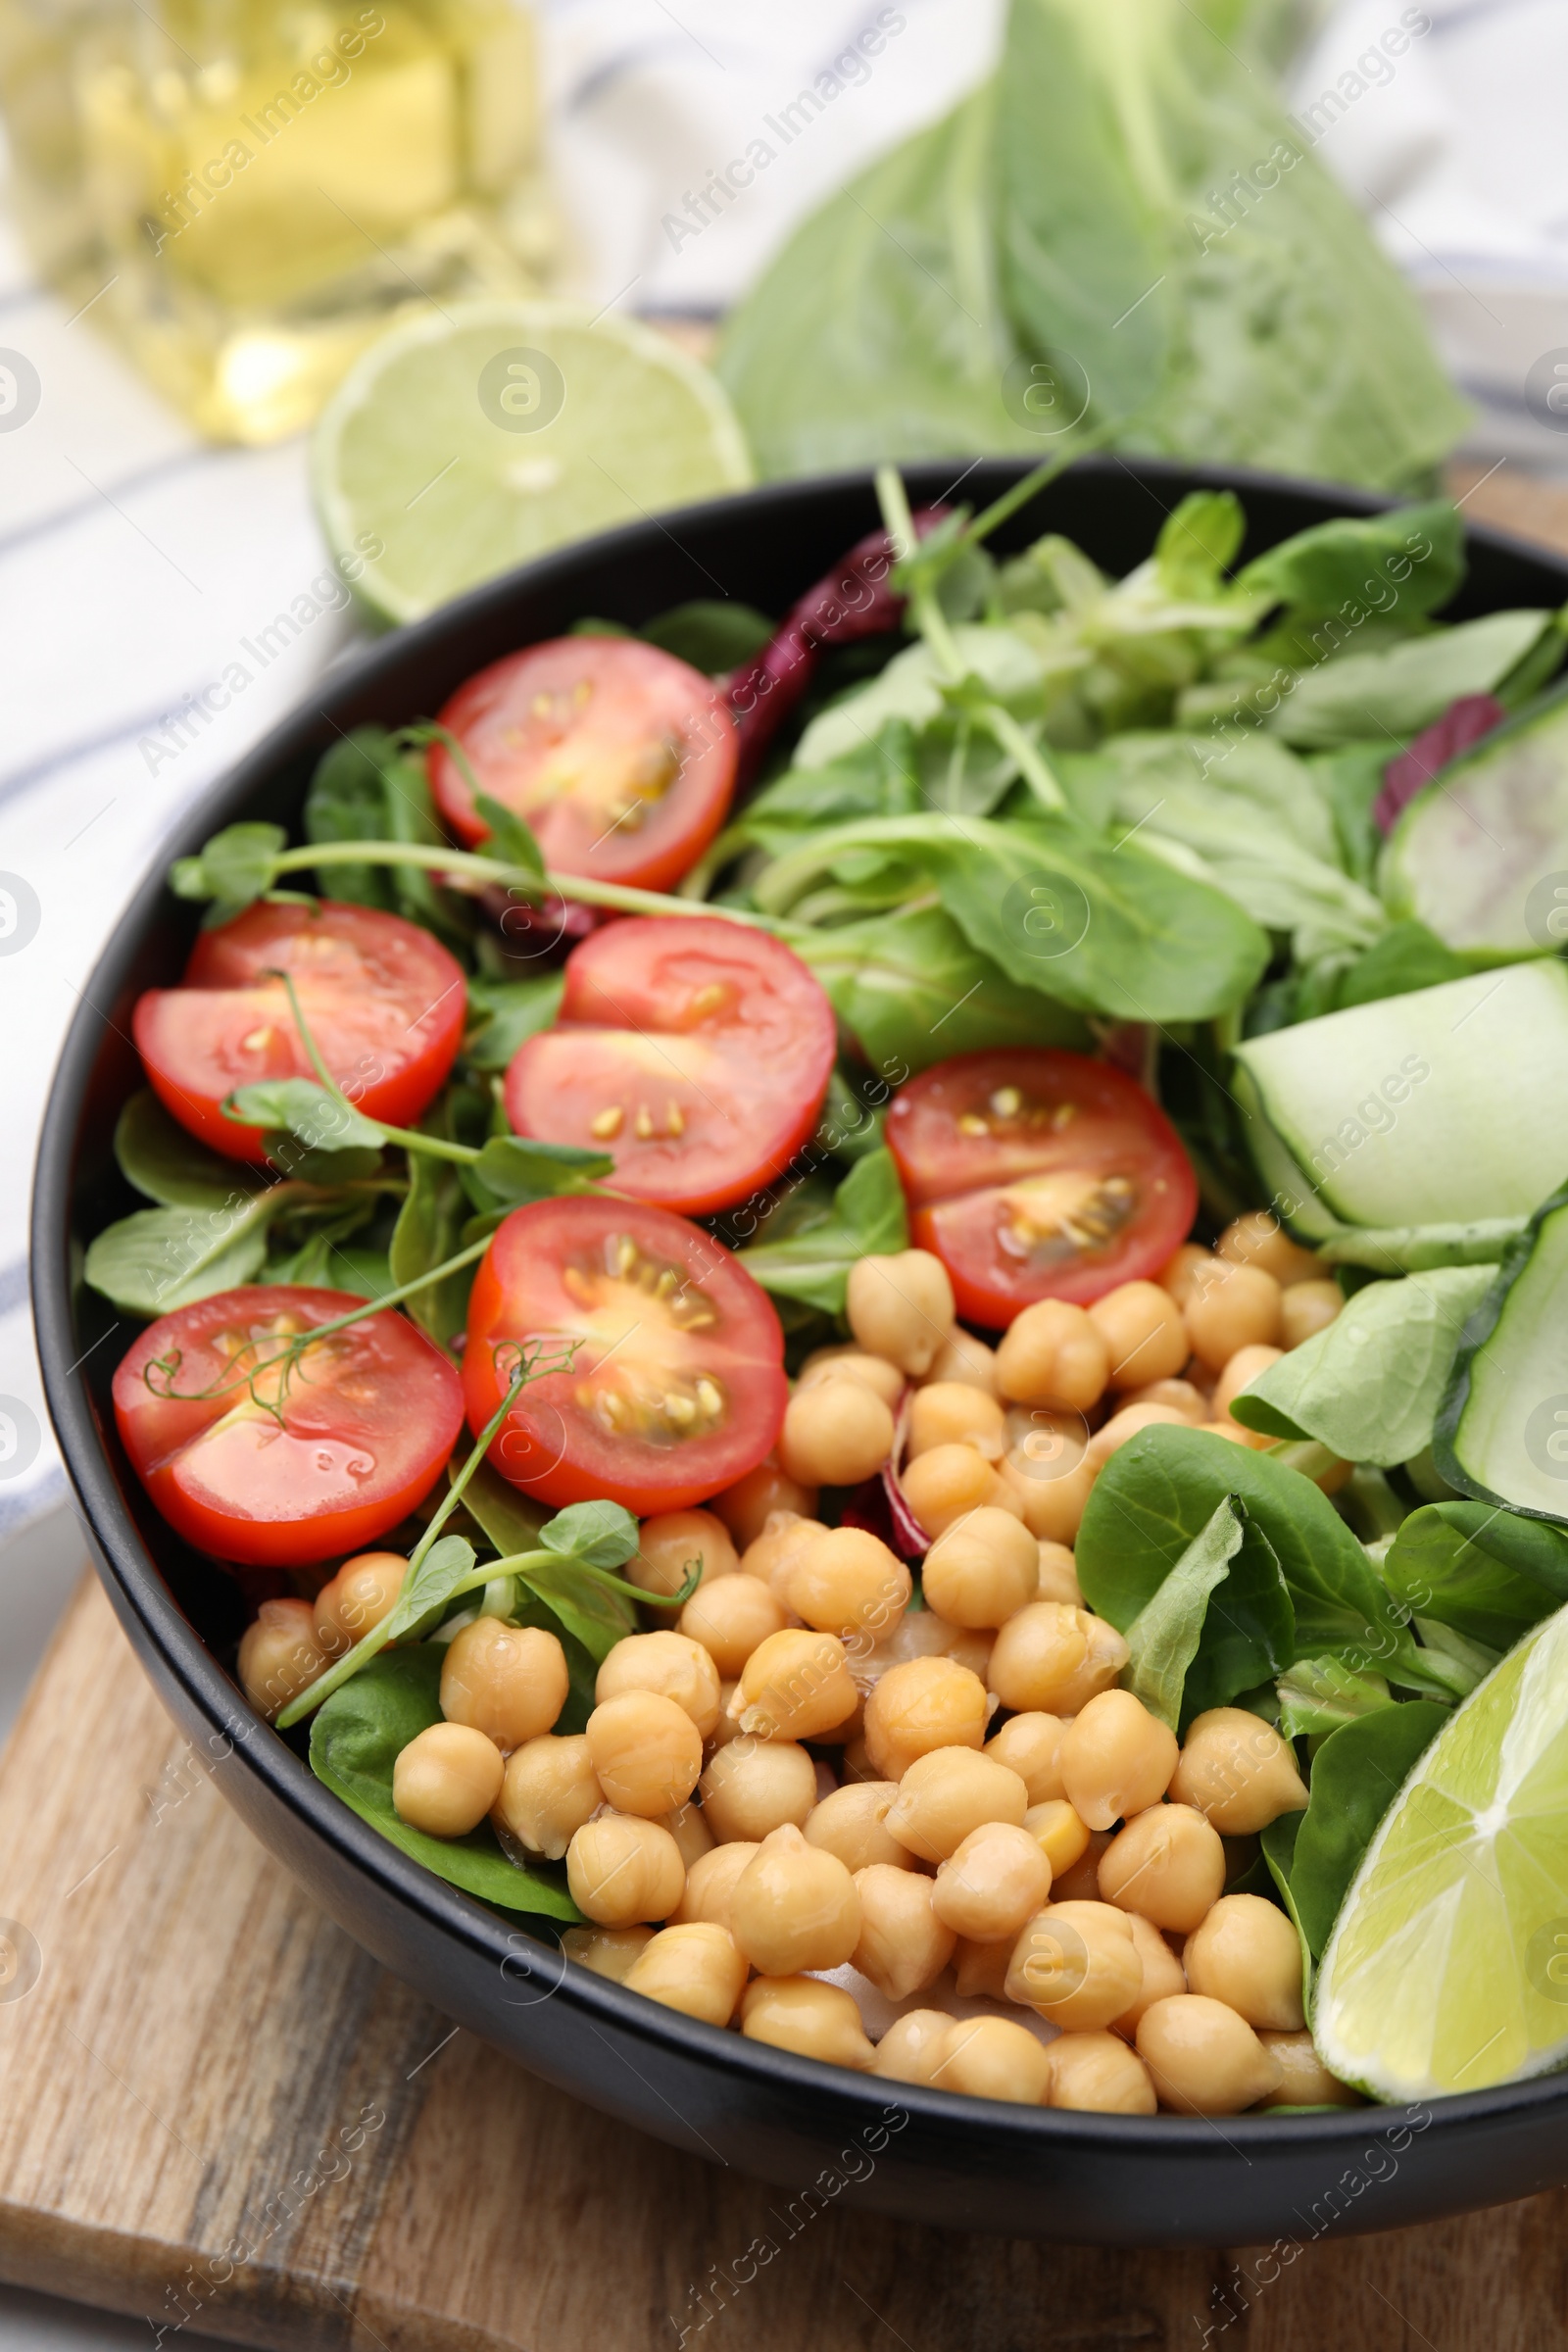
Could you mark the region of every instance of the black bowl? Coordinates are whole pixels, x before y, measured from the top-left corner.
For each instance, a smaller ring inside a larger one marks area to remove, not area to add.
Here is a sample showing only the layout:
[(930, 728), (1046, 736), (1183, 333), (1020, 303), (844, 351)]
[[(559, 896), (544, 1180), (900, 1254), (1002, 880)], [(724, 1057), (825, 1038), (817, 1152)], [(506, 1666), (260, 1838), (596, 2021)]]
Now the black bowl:
[[(239, 1632), (237, 1593), (153, 1513), (122, 1451), (109, 1403), (110, 1377), (130, 1335), (78, 1280), (82, 1245), (132, 1201), (112, 1160), (113, 1126), (140, 1072), (128, 1043), (129, 1009), (143, 988), (174, 982), (187, 956), (196, 915), (165, 890), (166, 858), (139, 887), (96, 970), (67, 1038), (43, 1128), (33, 1213), (33, 1297), (48, 1403), (112, 1603), (172, 1716), (191, 1740), (228, 1757), (215, 1779), (247, 1825), (347, 1933), (447, 2013), (549, 2082), (672, 2144), (798, 2191), (855, 2146), (875, 2152), (865, 2203), (938, 2225), (1080, 2241), (1232, 2244), (1395, 2226), (1526, 2195), (1568, 2179), (1568, 2084), (1560, 2077), (1405, 2110), (1215, 2121), (1074, 2115), (909, 2088), (779, 2053), (675, 2014), (571, 1964), (403, 1856), (328, 1792), (278, 1736), (253, 1718), (218, 1659)], [(868, 476), (759, 489), (572, 547), (478, 590), (338, 670), (189, 814), (167, 854), (188, 852), (240, 816), (295, 824), (315, 760), (353, 724), (428, 715), (479, 665), (592, 613), (636, 624), (684, 600), (724, 594), (779, 612), (879, 518)], [(1250, 553), (1340, 512), (1371, 512), (1386, 501), (1275, 479), (1101, 459), (1080, 465), (1011, 519), (996, 544), (1016, 550), (1048, 526), (1067, 533), (1113, 574), (1145, 558), (1163, 516), (1188, 488), (1235, 485), (1247, 505)], [(1568, 564), (1478, 530), (1456, 614), (1565, 601)], [(983, 504), (1020, 476), (1019, 466), (990, 460), (972, 467), (915, 466), (907, 479), (915, 505), (955, 491)]]

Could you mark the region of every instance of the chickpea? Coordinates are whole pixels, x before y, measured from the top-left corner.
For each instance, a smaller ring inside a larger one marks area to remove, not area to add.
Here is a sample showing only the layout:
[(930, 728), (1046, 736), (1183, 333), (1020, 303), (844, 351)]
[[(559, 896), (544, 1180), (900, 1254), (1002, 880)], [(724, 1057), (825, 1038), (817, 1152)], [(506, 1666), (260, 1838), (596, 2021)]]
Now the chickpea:
[(1049, 2072), (1045, 2105), (1075, 2111), (1153, 2115), (1158, 2105), (1149, 2071), (1139, 2056), (1115, 2034), (1102, 2031), (1063, 2033), (1047, 2049)]
[(1238, 1445), (1254, 1449), (1267, 1449), (1273, 1442), (1267, 1435), (1251, 1431), (1227, 1415), (1223, 1418), (1198, 1425), (1204, 1434), (1221, 1438)]
[(696, 1863), (713, 1850), (716, 1842), (697, 1801), (690, 1800), (660, 1818), (675, 1840), (688, 1875)]
[(1136, 1998), (1142, 1980), (1142, 1964), (1124, 1914), (1100, 1901), (1048, 1903), (1022, 1930), (1013, 1947), (1005, 1982), (1006, 1997), (1036, 2011), (1068, 2032), (1106, 2029)]
[(759, 1978), (747, 1987), (741, 2003), (742, 2034), (782, 2050), (861, 2071), (871, 2071), (876, 2053), (862, 2027), (859, 2012), (852, 1995), (842, 1988), (804, 1975), (787, 1978)]
[(845, 1638), (858, 1634), (872, 1642), (884, 1638), (904, 1615), (913, 1589), (909, 1569), (873, 1534), (852, 1527), (840, 1527), (815, 1538), (797, 1558), (789, 1579), (788, 1604), (810, 1628)]
[(1020, 1610), (1001, 1629), (991, 1656), (988, 1679), (990, 1688), (1008, 1709), (1073, 1716), (1095, 1695), (1114, 1684), (1131, 1653), (1118, 1630), (1087, 1611), (1052, 1601), (1035, 1601)]
[(1010, 1513), (984, 1505), (949, 1527), (931, 1545), (923, 1565), (922, 1586), (928, 1606), (953, 1623), (968, 1628), (999, 1628), (1036, 1595), (1039, 1581), (1040, 1547), (1037, 1539)]
[(882, 1356), (869, 1354), (852, 1346), (835, 1346), (814, 1350), (803, 1363), (797, 1385), (802, 1388), (820, 1384), (824, 1380), (843, 1378), (856, 1380), (878, 1396), (892, 1412), (897, 1413), (906, 1385), (901, 1371)]
[[(811, 1736), (813, 1742), (822, 1746), (843, 1748), (859, 1737), (863, 1729), (863, 1694), (856, 1682), (857, 1702), (853, 1711), (839, 1723)], [(852, 1650), (857, 1652), (857, 1664), (863, 1637), (855, 1637), (846, 1644), (847, 1656)], [(842, 1765), (835, 1760), (834, 1777), (840, 1779), (844, 1777)]]
[(710, 1740), (705, 1744), (710, 1752), (715, 1752), (743, 1736), (730, 1709), (738, 1688), (738, 1680), (727, 1680), (720, 1683), (721, 1711), (718, 1723)]
[(863, 1256), (850, 1268), (845, 1311), (857, 1342), (869, 1352), (885, 1357), (912, 1378), (926, 1373), (948, 1338), (955, 1319), (955, 1299), (947, 1270), (939, 1258), (918, 1249), (893, 1254)]
[(634, 1960), (623, 1982), (628, 1988), (707, 2023), (722, 2027), (730, 2022), (747, 1982), (748, 1966), (725, 1929), (710, 1922), (698, 1921), (667, 1927), (654, 1936)]
[(1179, 1752), (1176, 1736), (1128, 1690), (1107, 1690), (1091, 1698), (1064, 1731), (1060, 1750), (1060, 1772), (1067, 1798), (1090, 1830), (1102, 1830), (1158, 1802), (1171, 1783)]
[(410, 1564), (405, 1556), (388, 1551), (359, 1553), (344, 1562), (316, 1596), (315, 1621), (318, 1642), (328, 1657), (344, 1653), (387, 1616), (395, 1605)]
[(1225, 1229), (1215, 1247), (1220, 1261), (1261, 1268), (1285, 1288), (1318, 1278), (1323, 1270), (1321, 1258), (1294, 1242), (1271, 1210), (1247, 1212)]
[(836, 1379), (798, 1389), (787, 1406), (778, 1445), (779, 1458), (792, 1475), (808, 1485), (854, 1486), (874, 1475), (891, 1456), (895, 1431), (894, 1415), (882, 1399), (857, 1381)]
[(865, 1704), (865, 1742), (870, 1762), (880, 1777), (901, 1782), (915, 1760), (935, 1750), (956, 1747), (980, 1749), (989, 1713), (985, 1686), (977, 1675), (944, 1656), (913, 1658), (889, 1668), (876, 1683)]
[(877, 2044), (871, 2072), (882, 2078), (913, 2084), (931, 2083), (954, 2021), (948, 2013), (936, 2010), (916, 2009), (896, 2020)]
[(612, 1811), (601, 1813), (574, 1834), (566, 1850), (567, 1884), (572, 1899), (589, 1920), (602, 1927), (625, 1928), (639, 1922), (668, 1919), (682, 1898), (686, 1874), (677, 1843), (668, 1831), (654, 1820)]
[(1221, 1261), (1215, 1274), (1194, 1292), (1184, 1311), (1193, 1351), (1210, 1370), (1218, 1372), (1241, 1348), (1255, 1344), (1276, 1345), (1280, 1334), (1281, 1289), (1271, 1274), (1250, 1265), (1226, 1265)]
[(1223, 1891), (1225, 1855), (1217, 1833), (1199, 1811), (1179, 1803), (1155, 1803), (1131, 1817), (1100, 1858), (1097, 1876), (1102, 1899), (1127, 1911), (1136, 1910), (1159, 1928), (1191, 1933)]
[(1279, 2060), (1264, 2047), (1252, 2030), (1235, 2011), (1208, 1996), (1188, 1992), (1154, 2002), (1139, 2023), (1136, 2039), (1138, 2053), (1148, 2067), (1162, 2104), (1181, 2113), (1220, 2115), (1240, 2113), (1277, 2087), (1284, 2074)]
[(594, 1690), (599, 1704), (633, 1690), (654, 1691), (673, 1701), (690, 1718), (704, 1740), (715, 1731), (720, 1713), (719, 1672), (707, 1648), (685, 1633), (662, 1630), (625, 1637), (614, 1644), (599, 1667)]
[(671, 1918), (677, 1924), (706, 1921), (729, 1930), (731, 1904), (735, 1884), (759, 1849), (759, 1842), (743, 1839), (715, 1845), (688, 1868), (684, 1890)]
[(1086, 1428), (1068, 1427), (1038, 1411), (1036, 1428), (1013, 1443), (1000, 1470), (1006, 1494), (1015, 1501), (1025, 1525), (1039, 1539), (1066, 1548), (1075, 1541), (1100, 1467), (1088, 1454)]
[(1361, 2094), (1330, 2074), (1318, 2057), (1310, 2032), (1277, 2033), (1265, 2031), (1259, 2034), (1260, 2043), (1281, 2067), (1281, 2082), (1259, 2103), (1264, 2110), (1277, 2105), (1308, 2106), (1313, 2105), (1358, 2106), (1363, 2103)]
[(956, 1327), (947, 1338), (925, 1376), (926, 1383), (962, 1382), (990, 1396), (996, 1396), (995, 1350), (965, 1331)]
[(302, 1599), (285, 1598), (264, 1601), (240, 1642), (237, 1665), (240, 1683), (250, 1703), (270, 1722), (292, 1698), (316, 1681), (328, 1664), (328, 1654), (318, 1639), (317, 1617), (310, 1604)]
[(730, 1899), (730, 1930), (740, 1950), (761, 1975), (783, 1977), (838, 1968), (850, 1960), (859, 1938), (862, 1913), (855, 1880), (837, 1857), (808, 1843), (797, 1826), (786, 1825), (769, 1833), (737, 1881)]
[(1102, 1469), (1120, 1447), (1147, 1427), (1159, 1424), (1192, 1425), (1185, 1414), (1172, 1405), (1155, 1403), (1126, 1404), (1107, 1420), (1090, 1440), (1086, 1451), (1086, 1458), (1097, 1470)]
[(1285, 2033), (1300, 2031), (1304, 2023), (1300, 1946), (1296, 1929), (1280, 1908), (1260, 1896), (1245, 1894), (1222, 1895), (1185, 1943), (1183, 1962), (1190, 1989), (1222, 2001), (1253, 2027)]
[(1093, 1835), (1064, 1796), (1033, 1803), (1026, 1812), (1023, 1826), (1040, 1846), (1052, 1868), (1054, 1885), (1063, 1881), (1090, 1850)]
[(1002, 1395), (1020, 1403), (1041, 1405), (1060, 1411), (1084, 1413), (1097, 1404), (1108, 1382), (1110, 1357), (1105, 1336), (1082, 1307), (1050, 1298), (1023, 1308), (1004, 1335), (997, 1356), (997, 1384)]
[(1025, 2027), (1005, 2019), (984, 2018), (954, 2023), (932, 2079), (935, 2085), (963, 2094), (1037, 2106), (1044, 2102), (1051, 2070), (1046, 2045)]
[(1165, 1378), (1123, 1393), (1122, 1402), (1124, 1406), (1152, 1403), (1172, 1406), (1194, 1426), (1203, 1422), (1209, 1415), (1208, 1399), (1200, 1388), (1189, 1378)]
[(770, 1514), (777, 1511), (811, 1518), (818, 1504), (816, 1491), (790, 1479), (771, 1457), (712, 1498), (707, 1507), (724, 1524), (737, 1547), (744, 1551), (763, 1531)]
[(400, 1819), (430, 1836), (448, 1838), (463, 1837), (471, 1832), (492, 1808), (501, 1790), (505, 1767), (499, 1748), (482, 1732), (462, 1724), (436, 1722), (416, 1736), (396, 1756), (393, 1775), (393, 1806)]
[(482, 1731), (506, 1754), (551, 1730), (565, 1703), (570, 1682), (564, 1648), (557, 1636), (536, 1627), (515, 1628), (497, 1618), (483, 1615), (461, 1630), (446, 1647), (439, 1684), (440, 1703), (446, 1719)]
[(1038, 1563), (1036, 1589), (1031, 1598), (1056, 1601), (1074, 1607), (1083, 1607), (1083, 1596), (1077, 1577), (1075, 1555), (1068, 1545), (1050, 1540), (1038, 1540)]
[(994, 1638), (990, 1629), (972, 1629), (956, 1626), (929, 1606), (921, 1610), (906, 1612), (889, 1636), (856, 1657), (854, 1669), (858, 1683), (868, 1692), (892, 1667), (917, 1658), (944, 1657), (965, 1667), (983, 1679)]
[(937, 1918), (968, 1940), (1012, 1943), (1028, 1919), (1044, 1905), (1050, 1891), (1052, 1871), (1043, 1848), (1024, 1827), (993, 1821), (970, 1832), (938, 1870), (931, 1899)]
[(690, 1509), (655, 1515), (642, 1523), (638, 1554), (625, 1568), (626, 1579), (651, 1594), (671, 1595), (684, 1586), (694, 1558), (701, 1561), (700, 1585), (735, 1571), (739, 1556), (726, 1525), (709, 1509)]
[(854, 1713), (859, 1701), (844, 1646), (835, 1636), (818, 1631), (790, 1629), (768, 1637), (748, 1659), (740, 1677), (730, 1710), (744, 1731), (765, 1740), (809, 1739), (829, 1731)]
[(855, 1874), (854, 1883), (859, 1900), (860, 1928), (851, 1964), (888, 1999), (897, 2003), (931, 1984), (947, 1966), (956, 1944), (955, 1931), (934, 1909), (933, 1881), (916, 1871), (878, 1862)]
[(971, 1446), (991, 1461), (999, 1460), (1004, 1449), (1006, 1420), (997, 1399), (971, 1384), (959, 1382), (929, 1382), (916, 1390), (911, 1399), (907, 1435), (907, 1456), (911, 1459), (941, 1445), (958, 1444)]
[(929, 1538), (938, 1538), (960, 1518), (981, 1507), (997, 1507), (1022, 1519), (1022, 1505), (996, 1467), (976, 1447), (967, 1445), (943, 1445), (934, 1446), (906, 1465), (901, 1482), (909, 1508)]
[(1195, 1808), (1225, 1836), (1241, 1836), (1258, 1832), (1284, 1813), (1305, 1809), (1308, 1797), (1290, 1747), (1273, 1727), (1245, 1709), (1227, 1707), (1206, 1710), (1190, 1724), (1170, 1788), (1172, 1799)]
[(703, 1763), (702, 1739), (689, 1715), (673, 1700), (656, 1691), (630, 1689), (603, 1702), (590, 1715), (586, 1729), (589, 1752), (607, 1801), (619, 1812), (655, 1820), (684, 1803), (696, 1787)]
[(1240, 1348), (1227, 1362), (1216, 1382), (1211, 1400), (1212, 1417), (1218, 1421), (1229, 1415), (1236, 1398), (1274, 1363), (1280, 1360), (1284, 1351), (1278, 1347), (1255, 1345)]
[(1037, 1710), (1014, 1715), (985, 1743), (984, 1752), (1017, 1773), (1024, 1783), (1029, 1805), (1033, 1808), (1065, 1795), (1058, 1756), (1065, 1725), (1058, 1717)]
[(956, 1991), (959, 1999), (986, 1999), (1001, 2002), (1005, 1999), (1005, 1980), (1013, 1946), (1012, 1939), (1004, 1938), (989, 1942), (974, 1942), (960, 1937), (955, 1947), (954, 1966)]
[(718, 1840), (744, 1839), (759, 1840), (786, 1823), (800, 1828), (807, 1822), (817, 1800), (815, 1764), (803, 1746), (788, 1740), (766, 1741), (742, 1735), (714, 1754), (702, 1775), (700, 1786), (704, 1813)]
[(1299, 1347), (1337, 1319), (1345, 1304), (1344, 1296), (1336, 1282), (1324, 1279), (1295, 1283), (1285, 1290), (1281, 1303), (1281, 1346), (1287, 1350)]
[(1183, 1313), (1196, 1290), (1209, 1278), (1218, 1261), (1211, 1252), (1198, 1245), (1190, 1243), (1181, 1246), (1157, 1276), (1158, 1285), (1167, 1291)]
[(1135, 2038), (1137, 2026), (1145, 2012), (1156, 2000), (1186, 1991), (1189, 1985), (1182, 1964), (1161, 1933), (1138, 1912), (1126, 1913), (1135, 1948), (1143, 1964), (1144, 1974), (1140, 1991), (1126, 2010), (1112, 2022), (1112, 2031), (1129, 2041)]
[(991, 1823), (1007, 1823), (1021, 1827), (1028, 1804), (1023, 1781), (1007, 1767), (965, 1745), (931, 1750), (910, 1763), (901, 1778), (897, 1796), (886, 1818), (890, 1835), (923, 1860), (935, 1863), (951, 1857), (972, 1831)]
[(1111, 1841), (1113, 1833), (1107, 1832), (1085, 1833), (1088, 1841), (1076, 1862), (1054, 1876), (1053, 1893), (1055, 1901), (1080, 1900), (1100, 1900), (1099, 1862)]
[(741, 1562), (743, 1572), (766, 1584), (783, 1606), (788, 1609), (788, 1584), (795, 1563), (813, 1538), (829, 1531), (822, 1522), (783, 1510), (770, 1513), (764, 1529), (748, 1547)]
[(526, 1740), (508, 1757), (501, 1790), (494, 1807), (495, 1821), (525, 1852), (555, 1861), (564, 1858), (572, 1837), (604, 1801), (585, 1736), (543, 1736)]
[(1166, 1290), (1152, 1281), (1131, 1281), (1101, 1297), (1087, 1311), (1106, 1343), (1110, 1360), (1109, 1387), (1122, 1392), (1180, 1374), (1191, 1352), (1182, 1312)]
[(613, 1982), (622, 1983), (639, 1954), (652, 1939), (655, 1932), (650, 1926), (640, 1924), (619, 1929), (575, 1926), (566, 1930), (562, 1938), (562, 1948), (565, 1957)]
[(711, 1581), (685, 1604), (678, 1620), (678, 1634), (705, 1648), (720, 1678), (736, 1679), (755, 1648), (771, 1634), (783, 1630), (787, 1621), (786, 1607), (760, 1580), (750, 1575), (735, 1575)]
[(804, 1823), (804, 1833), (810, 1843), (836, 1855), (854, 1875), (872, 1865), (886, 1865), (906, 1870), (914, 1869), (914, 1858), (888, 1831), (885, 1818), (898, 1792), (894, 1782), (869, 1780), (843, 1786), (817, 1802)]

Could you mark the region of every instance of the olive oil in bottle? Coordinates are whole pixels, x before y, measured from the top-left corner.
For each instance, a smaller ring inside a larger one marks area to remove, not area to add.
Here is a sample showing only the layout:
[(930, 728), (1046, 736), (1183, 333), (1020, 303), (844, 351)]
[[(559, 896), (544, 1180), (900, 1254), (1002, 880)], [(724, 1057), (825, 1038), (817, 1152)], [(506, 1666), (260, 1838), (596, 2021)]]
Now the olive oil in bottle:
[(539, 169), (533, 22), (513, 0), (0, 0), (0, 96), (12, 137), (19, 217), (40, 266), (124, 343), (154, 381), (210, 436), (261, 443), (305, 426), (363, 344), (399, 314), (468, 295), (538, 291), (548, 272), (553, 230)]

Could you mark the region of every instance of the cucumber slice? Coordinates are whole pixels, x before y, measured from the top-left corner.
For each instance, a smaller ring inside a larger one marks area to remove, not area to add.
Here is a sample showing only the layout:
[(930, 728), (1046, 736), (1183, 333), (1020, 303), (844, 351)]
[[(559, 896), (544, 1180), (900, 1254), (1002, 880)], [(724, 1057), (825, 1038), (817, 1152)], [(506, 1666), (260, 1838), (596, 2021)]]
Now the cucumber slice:
[(1440, 1475), (1465, 1494), (1537, 1518), (1568, 1522), (1568, 1321), (1562, 1305), (1568, 1276), (1568, 1187), (1546, 1200), (1504, 1258), (1486, 1297), (1467, 1322), (1434, 1434), (1433, 1454)]
[(1339, 1227), (1323, 1239), (1318, 1253), (1326, 1264), (1362, 1266), (1384, 1275), (1497, 1263), (1529, 1220), (1522, 1216), (1396, 1228)]
[(1568, 690), (1565, 683), (1450, 764), (1405, 808), (1383, 854), (1379, 885), (1393, 913), (1419, 918), (1447, 945), (1494, 963), (1552, 951), (1568, 942)]
[(1568, 1172), (1568, 966), (1554, 959), (1520, 963), (1350, 1008), (1246, 1041), (1237, 1051), (1238, 1095), (1256, 1166), (1281, 1215), (1303, 1234), (1321, 1241), (1342, 1227), (1405, 1228), (1529, 1216)]

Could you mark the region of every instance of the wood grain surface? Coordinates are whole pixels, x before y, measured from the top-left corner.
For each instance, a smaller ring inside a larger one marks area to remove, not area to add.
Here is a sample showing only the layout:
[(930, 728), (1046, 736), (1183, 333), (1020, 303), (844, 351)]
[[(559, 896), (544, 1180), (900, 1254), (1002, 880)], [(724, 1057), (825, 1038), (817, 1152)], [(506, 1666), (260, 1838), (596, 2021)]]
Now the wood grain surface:
[(165, 1717), (95, 1585), (86, 1586), (64, 1622), (0, 1768), (0, 1907), (14, 1961), (0, 1967), (0, 2277), (148, 2318), (150, 2342), (178, 2346), (181, 2329), (263, 2346), (422, 2352), (1200, 2352), (1205, 2344), (1231, 2352), (1533, 2352), (1568, 2342), (1568, 2193), (1409, 2232), (1266, 2253), (1138, 2253), (949, 2235), (856, 2211), (854, 2190), (804, 2222), (782, 2192), (673, 2153), (539, 2085), (387, 1977), (313, 1908), (228, 1811), (220, 1789), (223, 1759), (202, 1758)]
[(1445, 483), (1469, 521), (1490, 526), (1515, 537), (1538, 541), (1559, 555), (1568, 555), (1568, 480), (1549, 484), (1508, 460), (1491, 467), (1460, 459), (1448, 466)]

